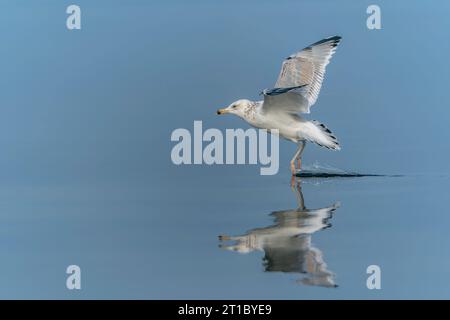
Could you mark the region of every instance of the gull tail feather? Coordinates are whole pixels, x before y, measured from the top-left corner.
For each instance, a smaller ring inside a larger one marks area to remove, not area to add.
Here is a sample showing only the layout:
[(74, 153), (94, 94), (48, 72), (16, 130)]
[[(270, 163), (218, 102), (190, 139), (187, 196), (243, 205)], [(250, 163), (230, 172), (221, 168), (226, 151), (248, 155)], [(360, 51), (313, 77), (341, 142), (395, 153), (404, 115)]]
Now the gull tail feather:
[(340, 150), (341, 148), (339, 143), (335, 135), (323, 124), (315, 120), (309, 122), (310, 126), (309, 130), (310, 134), (304, 138), (319, 145), (320, 146), (325, 147), (332, 150)]

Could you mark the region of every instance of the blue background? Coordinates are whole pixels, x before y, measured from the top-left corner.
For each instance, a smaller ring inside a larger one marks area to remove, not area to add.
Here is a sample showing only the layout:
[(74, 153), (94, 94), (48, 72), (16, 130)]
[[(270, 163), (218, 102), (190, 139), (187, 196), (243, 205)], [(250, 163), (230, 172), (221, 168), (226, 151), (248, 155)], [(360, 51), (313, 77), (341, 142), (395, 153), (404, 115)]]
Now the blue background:
[[(447, 228), (450, 221), (445, 200), (449, 182), (448, 83), (450, 79), (448, 2), (377, 1), (382, 13), (382, 30), (368, 30), (366, 9), (373, 1), (80, 1), (83, 29), (68, 31), (66, 24), (68, 1), (1, 1), (0, 88), (0, 298), (332, 298), (450, 298), (450, 241)], [(290, 142), (280, 142), (280, 172), (275, 176), (259, 176), (259, 166), (174, 166), (170, 160), (171, 134), (175, 128), (193, 129), (193, 120), (202, 120), (204, 128), (248, 128), (243, 121), (235, 117), (216, 117), (215, 110), (241, 98), (258, 99), (259, 91), (274, 84), (284, 57), (322, 38), (337, 34), (344, 38), (329, 66), (319, 99), (308, 118), (320, 120), (333, 130), (343, 146), (339, 153), (309, 145), (305, 149), (304, 163), (317, 163), (357, 172), (405, 175), (396, 177), (302, 181), (306, 204), (317, 209), (341, 200), (342, 206), (332, 218), (333, 228), (318, 232), (311, 239), (320, 248), (340, 287), (331, 289), (295, 285), (296, 275), (263, 272), (260, 252), (243, 255), (218, 249), (218, 234), (242, 234), (249, 229), (271, 225), (270, 212), (296, 207), (290, 187), (289, 161), (296, 147)], [(67, 291), (65, 268), (72, 263), (82, 267), (82, 291)], [(366, 266), (377, 263), (382, 269), (382, 290), (366, 289)]]

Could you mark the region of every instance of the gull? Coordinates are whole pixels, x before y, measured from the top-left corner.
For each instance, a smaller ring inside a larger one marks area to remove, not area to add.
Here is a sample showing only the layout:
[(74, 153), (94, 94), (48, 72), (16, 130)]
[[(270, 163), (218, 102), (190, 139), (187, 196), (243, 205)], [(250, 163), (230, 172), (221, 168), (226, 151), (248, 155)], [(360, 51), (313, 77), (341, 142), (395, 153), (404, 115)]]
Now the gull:
[(340, 36), (333, 36), (319, 41), (288, 57), (283, 61), (281, 71), (273, 89), (265, 89), (259, 94), (263, 95), (263, 101), (251, 101), (247, 99), (241, 99), (231, 103), (228, 107), (218, 110), (217, 114), (233, 114), (241, 118), (254, 127), (267, 130), (268, 132), (277, 133), (282, 137), (297, 144), (297, 149), (290, 163), (291, 172), (294, 176), (296, 172), (295, 163), (297, 159), (297, 169), (301, 170), (301, 156), (307, 142), (312, 142), (320, 146), (333, 150), (340, 150), (340, 146), (335, 135), (323, 124), (315, 120), (307, 120), (301, 117), (299, 113), (309, 114), (311, 106), (315, 104), (319, 94), (325, 74), (325, 69), (341, 40)]

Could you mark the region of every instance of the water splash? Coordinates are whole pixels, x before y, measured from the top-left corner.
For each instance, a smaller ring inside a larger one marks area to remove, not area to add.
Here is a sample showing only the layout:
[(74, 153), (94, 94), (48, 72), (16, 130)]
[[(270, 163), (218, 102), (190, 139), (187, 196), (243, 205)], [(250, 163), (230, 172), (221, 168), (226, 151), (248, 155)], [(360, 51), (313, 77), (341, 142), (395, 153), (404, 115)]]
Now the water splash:
[(316, 161), (311, 165), (305, 165), (302, 170), (296, 173), (296, 177), (305, 177), (303, 178), (309, 177), (320, 178), (343, 177), (358, 177), (379, 176), (384, 176), (386, 175), (369, 173), (368, 174), (355, 172), (353, 171), (348, 171), (330, 166), (331, 165), (324, 165), (320, 164)]

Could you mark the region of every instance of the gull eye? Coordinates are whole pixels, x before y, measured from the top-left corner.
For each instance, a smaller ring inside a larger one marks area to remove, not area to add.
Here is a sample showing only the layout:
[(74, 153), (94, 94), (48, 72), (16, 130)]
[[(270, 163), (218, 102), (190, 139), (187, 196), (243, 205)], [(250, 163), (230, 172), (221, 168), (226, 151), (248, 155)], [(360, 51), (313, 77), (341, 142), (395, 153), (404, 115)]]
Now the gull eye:
[(237, 109), (235, 108), (238, 106), (234, 105), (232, 107), (233, 109)]

